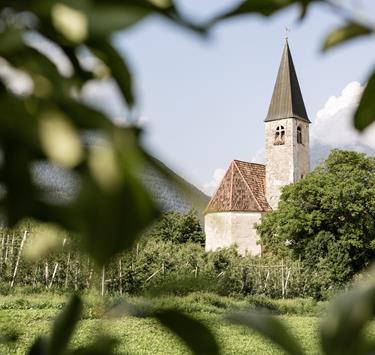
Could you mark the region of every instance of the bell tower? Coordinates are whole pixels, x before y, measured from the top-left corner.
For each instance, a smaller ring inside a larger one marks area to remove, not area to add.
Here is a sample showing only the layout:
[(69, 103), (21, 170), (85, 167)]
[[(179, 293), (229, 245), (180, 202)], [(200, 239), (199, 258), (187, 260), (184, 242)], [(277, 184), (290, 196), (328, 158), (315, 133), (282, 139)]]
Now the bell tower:
[(273, 93), (267, 116), (265, 120), (265, 139), (266, 161), (266, 197), (269, 204), (273, 209), (277, 209), (282, 187), (289, 184), (297, 181), (302, 178), (308, 173), (310, 168), (309, 147), (309, 124), (311, 123), (308, 117), (298, 81), (287, 39), (285, 45)]

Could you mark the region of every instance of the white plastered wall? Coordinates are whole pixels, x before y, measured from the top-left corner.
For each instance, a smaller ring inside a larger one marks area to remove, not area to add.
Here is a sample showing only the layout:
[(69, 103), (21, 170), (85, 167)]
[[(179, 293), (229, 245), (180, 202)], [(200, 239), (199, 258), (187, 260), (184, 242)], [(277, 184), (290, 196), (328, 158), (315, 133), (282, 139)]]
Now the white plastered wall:
[(259, 223), (263, 213), (257, 212), (217, 212), (213, 213), (209, 213), (205, 215), (206, 251), (212, 251), (221, 248), (229, 247), (236, 244), (239, 254), (244, 255), (247, 253), (255, 256), (261, 254), (261, 246), (257, 244), (259, 237), (255, 228), (255, 224)]

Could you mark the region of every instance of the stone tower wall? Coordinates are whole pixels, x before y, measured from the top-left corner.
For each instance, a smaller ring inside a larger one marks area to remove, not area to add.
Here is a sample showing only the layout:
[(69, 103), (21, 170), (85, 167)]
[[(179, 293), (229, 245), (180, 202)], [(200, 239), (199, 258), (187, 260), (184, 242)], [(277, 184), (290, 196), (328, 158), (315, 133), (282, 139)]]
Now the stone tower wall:
[[(309, 124), (306, 122), (298, 120), (294, 120), (293, 128), (294, 152), (294, 178), (293, 182), (297, 181), (304, 177), (309, 173), (310, 169), (310, 159), (309, 136)], [(297, 127), (300, 127), (302, 132), (302, 144), (297, 143)]]
[[(281, 188), (284, 186), (299, 180), (309, 172), (309, 130), (308, 123), (294, 118), (286, 118), (265, 123), (265, 138), (266, 160), (266, 198), (273, 210), (277, 208), (281, 193)], [(297, 143), (297, 127), (300, 127), (302, 131), (302, 144)], [(275, 138), (277, 127), (280, 127), (280, 133), (279, 140)], [(283, 137), (281, 137), (281, 127), (283, 127), (285, 132)]]

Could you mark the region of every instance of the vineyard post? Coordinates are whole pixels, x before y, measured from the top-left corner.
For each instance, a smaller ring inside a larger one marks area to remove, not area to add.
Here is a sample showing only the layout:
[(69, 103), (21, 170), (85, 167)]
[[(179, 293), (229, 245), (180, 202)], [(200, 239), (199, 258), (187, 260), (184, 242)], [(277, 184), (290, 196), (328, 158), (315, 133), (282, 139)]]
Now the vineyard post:
[(2, 239), (1, 245), (0, 264), (0, 271), (2, 271), (3, 263), (4, 248), (4, 244), (5, 238), (3, 234)]
[(24, 244), (26, 240), (27, 236), (27, 230), (25, 230), (20, 245), (16, 262), (12, 278), (10, 285), (10, 286), (12, 289), (15, 281), (15, 280), (19, 264), (23, 247)]
[(101, 287), (101, 296), (104, 296), (105, 290), (105, 266), (103, 266), (102, 271)]
[(8, 245), (9, 235), (7, 235), (6, 238), (5, 246), (5, 250), (4, 263), (6, 263), (8, 258)]
[(39, 266), (40, 265), (36, 264), (34, 272), (33, 285), (35, 287), (36, 287), (38, 282), (38, 278), (37, 278), (38, 276)]
[(87, 287), (89, 290), (91, 286), (91, 282), (93, 273), (93, 267), (91, 267), (89, 274), (88, 282)]
[(13, 259), (14, 255), (14, 235), (13, 233), (12, 237), (11, 246), (10, 255)]
[[(262, 270), (262, 264), (260, 258), (258, 262), (258, 266), (259, 274), (258, 272), (259, 278), (259, 282), (255, 282), (256, 288), (261, 287), (262, 283), (262, 275), (263, 277)], [(264, 272), (264, 269), (263, 270)]]
[(67, 261), (66, 271), (65, 280), (65, 290), (68, 286), (68, 279), (70, 268), (70, 251), (68, 252)]
[(285, 296), (285, 290), (284, 286), (285, 288), (284, 279), (284, 259), (282, 259), (281, 264), (281, 276), (282, 292), (282, 297), (284, 300)]
[(89, 274), (87, 282), (87, 289), (90, 289), (92, 277), (93, 272), (93, 268), (90, 263), (90, 259), (88, 256), (88, 266)]
[(80, 266), (78, 256), (77, 257), (74, 264), (75, 265), (74, 280), (74, 288), (76, 292), (78, 289), (78, 280), (79, 268)]
[(270, 269), (268, 269), (267, 272), (265, 281), (264, 286), (265, 291), (267, 287), (267, 283), (270, 276)]
[(122, 261), (120, 256), (119, 259), (119, 291), (121, 296), (123, 294), (122, 283)]
[[(59, 263), (60, 262), (56, 262), (54, 268), (53, 272), (48, 288), (50, 289), (52, 286), (54, 279), (56, 275)], [(62, 252), (63, 250), (66, 242), (66, 238), (64, 238), (62, 246)]]
[(49, 287), (48, 286), (49, 270), (48, 265), (49, 267), (48, 262), (48, 258), (45, 262), (45, 288)]
[(291, 269), (293, 267), (290, 267), (287, 272), (285, 283), (285, 294), (287, 294), (287, 290), (289, 278), (290, 277)]

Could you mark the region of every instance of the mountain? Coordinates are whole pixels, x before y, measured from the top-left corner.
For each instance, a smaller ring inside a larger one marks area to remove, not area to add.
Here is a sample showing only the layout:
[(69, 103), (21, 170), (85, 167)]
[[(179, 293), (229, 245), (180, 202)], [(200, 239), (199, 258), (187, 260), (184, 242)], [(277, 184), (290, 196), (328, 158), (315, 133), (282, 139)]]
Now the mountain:
[(208, 203), (210, 198), (196, 187), (184, 179), (158, 160), (155, 160), (158, 164), (169, 177), (169, 179), (155, 169), (149, 167), (142, 173), (141, 178), (147, 188), (152, 194), (162, 210), (167, 211), (187, 212), (192, 208), (196, 210), (203, 220), (203, 213)]
[[(203, 213), (209, 201), (209, 197), (158, 160), (154, 159), (155, 163), (160, 166), (164, 173), (164, 175), (154, 168), (149, 166), (140, 173), (140, 178), (146, 188), (153, 196), (156, 202), (162, 210), (167, 211), (186, 212), (194, 208), (198, 213), (201, 219), (203, 219)], [(47, 163), (39, 163), (34, 166), (33, 173), (33, 178), (43, 189), (48, 191), (45, 198), (58, 204), (68, 203), (75, 197), (79, 189), (78, 178), (72, 173)]]
[(318, 164), (323, 162), (327, 158), (330, 153), (332, 149), (338, 149), (343, 150), (360, 152), (370, 156), (375, 156), (375, 151), (371, 148), (365, 145), (358, 143), (351, 145), (344, 145), (338, 146), (334, 148), (332, 146), (326, 145), (319, 143), (313, 143), (311, 147), (310, 154), (311, 169), (314, 169)]

